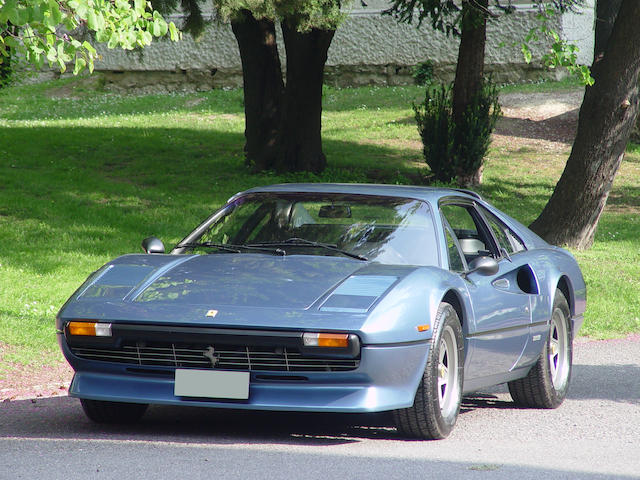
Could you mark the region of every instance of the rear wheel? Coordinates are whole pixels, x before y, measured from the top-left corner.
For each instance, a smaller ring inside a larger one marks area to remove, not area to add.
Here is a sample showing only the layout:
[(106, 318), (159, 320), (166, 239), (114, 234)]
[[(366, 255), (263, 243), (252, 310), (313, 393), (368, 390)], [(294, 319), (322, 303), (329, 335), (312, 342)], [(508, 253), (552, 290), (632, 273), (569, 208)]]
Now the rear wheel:
[(119, 424), (132, 423), (137, 421), (145, 414), (148, 405), (144, 404), (140, 404), (117, 402), (98, 401), (96, 400), (81, 399), (81, 405), (87, 417), (91, 420), (97, 423), (106, 423)]
[(441, 439), (448, 436), (456, 423), (460, 407), (462, 395), (463, 365), (463, 342), (461, 325), (456, 312), (449, 303), (441, 303), (433, 326), (435, 333), (428, 356), (426, 368), (411, 407), (394, 411), (394, 419), (399, 432), (408, 437), (428, 439)]
[(526, 377), (508, 383), (510, 393), (515, 403), (522, 406), (537, 408), (556, 408), (564, 401), (569, 387), (572, 367), (572, 337), (569, 306), (566, 299), (561, 291), (557, 290), (555, 296), (548, 339), (537, 362)]

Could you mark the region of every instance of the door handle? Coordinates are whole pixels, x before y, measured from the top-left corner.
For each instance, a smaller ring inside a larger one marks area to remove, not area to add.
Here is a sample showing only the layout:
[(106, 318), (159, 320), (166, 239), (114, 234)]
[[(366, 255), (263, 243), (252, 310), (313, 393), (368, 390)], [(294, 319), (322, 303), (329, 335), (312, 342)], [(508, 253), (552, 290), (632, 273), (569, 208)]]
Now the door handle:
[(510, 283), (508, 279), (502, 278), (501, 279), (497, 279), (492, 282), (492, 284), (495, 288), (505, 290), (509, 289), (510, 285)]

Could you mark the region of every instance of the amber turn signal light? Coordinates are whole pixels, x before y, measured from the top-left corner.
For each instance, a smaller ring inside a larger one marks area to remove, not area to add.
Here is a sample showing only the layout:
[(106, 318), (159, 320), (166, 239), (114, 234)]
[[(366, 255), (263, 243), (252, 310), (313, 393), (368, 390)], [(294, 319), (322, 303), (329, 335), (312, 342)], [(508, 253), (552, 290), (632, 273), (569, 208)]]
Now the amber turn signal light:
[(73, 321), (68, 323), (68, 331), (70, 335), (81, 336), (94, 336), (109, 337), (112, 335), (111, 330), (111, 324), (109, 323), (86, 322), (78, 321)]
[(303, 335), (303, 340), (304, 346), (309, 347), (339, 348), (347, 348), (349, 345), (349, 334), (327, 333), (315, 333), (305, 332)]

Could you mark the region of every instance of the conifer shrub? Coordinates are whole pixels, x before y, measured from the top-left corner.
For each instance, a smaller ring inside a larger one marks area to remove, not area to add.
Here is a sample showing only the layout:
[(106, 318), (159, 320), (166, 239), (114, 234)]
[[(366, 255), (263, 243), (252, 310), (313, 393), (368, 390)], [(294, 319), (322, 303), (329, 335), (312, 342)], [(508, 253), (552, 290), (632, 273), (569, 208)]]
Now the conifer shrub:
[(490, 143), (490, 136), (501, 113), (496, 85), (489, 79), (484, 81), (482, 87), (469, 104), (461, 122), (457, 124), (453, 120), (452, 89), (449, 85), (440, 84), (427, 88), (424, 102), (413, 106), (418, 129), (423, 145), (423, 155), (437, 182), (449, 183), (455, 181), (463, 187), (478, 183), (482, 165)]

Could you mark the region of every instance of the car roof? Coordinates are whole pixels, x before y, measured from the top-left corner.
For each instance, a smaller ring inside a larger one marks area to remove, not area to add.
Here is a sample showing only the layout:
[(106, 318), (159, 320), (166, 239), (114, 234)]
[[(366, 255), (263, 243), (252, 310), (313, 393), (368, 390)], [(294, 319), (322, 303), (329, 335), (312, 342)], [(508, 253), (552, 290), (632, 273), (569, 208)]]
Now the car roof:
[(288, 183), (286, 184), (276, 184), (253, 188), (234, 195), (229, 201), (233, 200), (238, 196), (253, 193), (265, 193), (269, 192), (288, 193), (325, 193), (348, 194), (370, 195), (396, 197), (410, 198), (432, 202), (437, 202), (440, 198), (453, 195), (475, 199), (482, 199), (480, 195), (472, 191), (468, 190), (449, 188), (377, 184), (350, 184), (328, 183)]

